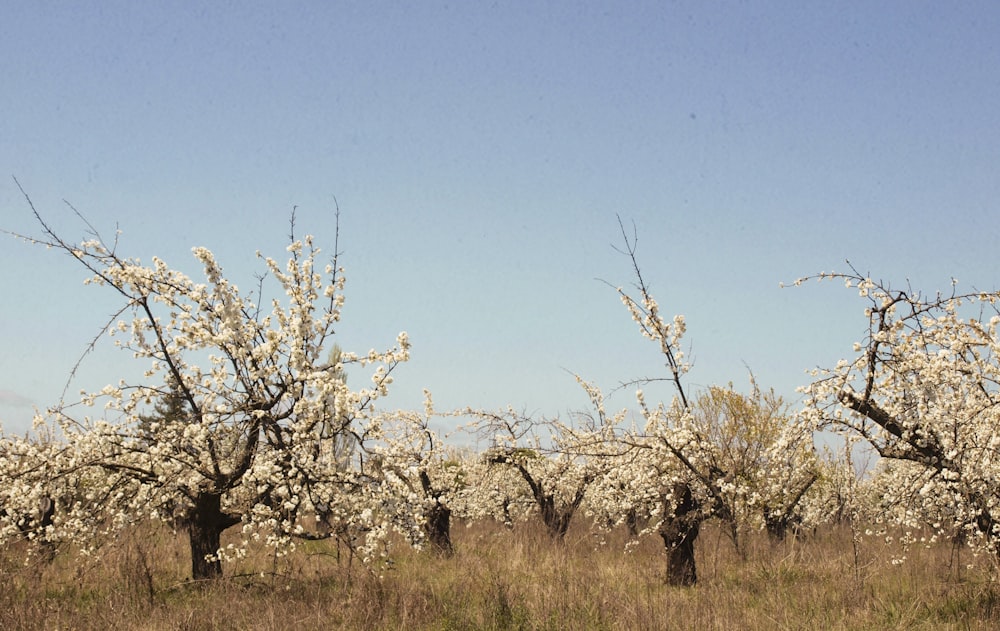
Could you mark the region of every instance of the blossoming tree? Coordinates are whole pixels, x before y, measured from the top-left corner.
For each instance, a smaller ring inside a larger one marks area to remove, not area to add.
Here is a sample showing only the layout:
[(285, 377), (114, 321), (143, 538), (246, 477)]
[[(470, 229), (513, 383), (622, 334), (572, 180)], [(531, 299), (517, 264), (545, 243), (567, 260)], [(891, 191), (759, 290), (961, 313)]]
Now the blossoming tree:
[(537, 420), (510, 408), (497, 412), (467, 410), (466, 414), (476, 416), (478, 433), (492, 437), (493, 444), (484, 455), (485, 462), (498, 468), (501, 476), (508, 475), (525, 484), (549, 536), (558, 541), (563, 540), (571, 522), (584, 500), (588, 488), (597, 476), (604, 461), (581, 452), (579, 448), (593, 444), (586, 436), (591, 432), (576, 431), (556, 420), (547, 419)]
[(828, 273), (809, 278), (840, 281), (864, 298), (867, 327), (864, 337), (853, 345), (854, 358), (839, 361), (835, 367), (816, 371), (814, 382), (806, 389), (807, 405), (819, 424), (864, 438), (882, 457), (898, 462), (886, 470), (892, 472), (893, 483), (884, 485), (883, 507), (896, 506), (899, 510), (891, 511), (903, 525), (918, 526), (924, 521), (943, 533), (964, 532), (970, 544), (1000, 555), (1000, 407), (1000, 315), (997, 292), (958, 293), (955, 280), (949, 293), (926, 296), (911, 288), (897, 289), (853, 270), (848, 273)]
[(414, 543), (429, 543), (432, 550), (443, 556), (451, 556), (454, 552), (451, 536), (451, 521), (457, 494), (465, 484), (466, 474), (464, 463), (458, 451), (444, 442), (443, 438), (432, 426), (433, 419), (450, 415), (436, 412), (430, 391), (424, 390), (424, 413), (408, 410), (397, 410), (380, 413), (380, 422), (384, 429), (381, 441), (370, 449), (371, 456), (376, 457), (397, 487), (397, 503), (409, 506), (403, 513), (417, 519), (421, 525), (413, 525), (411, 531), (422, 529), (423, 538)]
[[(752, 509), (775, 534), (782, 534), (804, 494), (816, 480), (810, 425), (787, 418), (782, 401), (771, 393), (763, 393), (754, 385), (754, 395), (746, 396), (726, 388), (713, 387), (699, 396), (690, 396), (682, 379), (690, 368), (680, 344), (687, 328), (682, 315), (665, 318), (643, 278), (636, 257), (636, 236), (629, 237), (622, 225), (625, 250), (634, 270), (634, 293), (618, 287), (617, 292), (643, 336), (657, 344), (668, 371), (667, 379), (674, 387), (675, 395), (669, 403), (648, 404), (642, 389), (637, 392), (638, 405), (647, 425), (640, 430), (627, 433), (622, 439), (636, 449), (647, 450), (645, 470), (653, 469), (656, 474), (643, 473), (646, 478), (658, 481), (662, 505), (658, 529), (668, 555), (667, 579), (671, 584), (688, 585), (697, 581), (694, 547), (702, 522), (714, 516), (727, 524), (733, 541), (738, 546), (738, 531)], [(640, 385), (654, 379), (639, 379)]]
[[(57, 483), (37, 484), (38, 479), (51, 479), (52, 464), (58, 461), (64, 448), (43, 437), (5, 436), (0, 430), (0, 543), (17, 538), (25, 538), (33, 544), (28, 549), (33, 553), (41, 546), (50, 545), (49, 538), (56, 507), (54, 498)], [(65, 477), (60, 483), (68, 482)]]
[[(82, 406), (104, 405), (92, 414), (81, 414), (75, 405), (59, 405), (49, 412), (68, 447), (52, 465), (67, 471), (100, 471), (72, 508), (74, 515), (89, 514), (91, 533), (149, 517), (165, 518), (182, 512), (188, 530), (194, 579), (220, 575), (222, 558), (241, 555), (257, 541), (286, 550), (306, 531), (306, 515), (336, 512), (368, 534), (370, 552), (391, 527), (405, 527), (413, 519), (389, 522), (394, 491), (364, 459), (364, 448), (382, 434), (373, 404), (387, 393), (395, 367), (408, 359), (410, 343), (402, 332), (391, 349), (360, 354), (342, 353), (332, 362), (327, 358), (341, 314), (345, 279), (335, 252), (324, 269), (311, 237), (296, 238), (293, 214), (286, 263), (258, 254), (265, 270), (254, 292), (244, 293), (230, 281), (208, 248), (193, 248), (205, 276), (200, 283), (154, 257), (148, 264), (117, 254), (117, 238), (110, 243), (88, 224), (93, 237), (79, 244), (66, 241), (51, 228), (27, 199), (44, 234), (26, 240), (66, 252), (91, 274), (86, 282), (109, 289), (120, 297), (122, 306), (106, 327), (118, 344), (149, 365), (143, 383), (120, 382), (81, 396)], [(333, 441), (350, 434), (361, 450), (348, 467), (334, 455)], [(341, 373), (351, 365), (371, 368), (369, 384), (351, 391)], [(57, 517), (53, 534), (82, 537), (81, 524), (67, 513)], [(176, 414), (151, 420), (147, 412), (152, 402), (173, 396)], [(223, 550), (220, 540), (224, 530), (241, 523), (243, 537)], [(275, 298), (263, 298), (273, 284)]]

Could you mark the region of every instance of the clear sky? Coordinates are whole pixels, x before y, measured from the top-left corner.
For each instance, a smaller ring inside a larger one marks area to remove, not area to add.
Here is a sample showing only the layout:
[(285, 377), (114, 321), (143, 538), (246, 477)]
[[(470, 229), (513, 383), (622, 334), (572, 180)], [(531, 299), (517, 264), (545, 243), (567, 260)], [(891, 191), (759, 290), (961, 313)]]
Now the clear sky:
[[(852, 263), (872, 276), (929, 290), (945, 288), (953, 275), (968, 289), (1000, 287), (1000, 4), (923, 2), (453, 2), (387, 3), (6, 2), (0, 32), (0, 228), (38, 232), (11, 176), (18, 178), (41, 212), (72, 239), (85, 234), (62, 200), (68, 200), (102, 231), (124, 230), (119, 252), (148, 260), (154, 254), (193, 274), (192, 245), (210, 247), (236, 284), (249, 288), (258, 270), (254, 250), (282, 256), (291, 208), (298, 206), (298, 228), (332, 251), (335, 197), (341, 209), (341, 243), (348, 280), (341, 346), (361, 352), (391, 344), (401, 329), (411, 334), (414, 359), (400, 368), (390, 406), (419, 407), (422, 387), (432, 389), (439, 407), (512, 405), (537, 414), (562, 414), (588, 406), (570, 371), (611, 390), (620, 380), (664, 374), (656, 346), (641, 337), (610, 286), (630, 283), (630, 263), (611, 246), (621, 244), (616, 213), (639, 232), (639, 264), (665, 312), (686, 314), (693, 367), (690, 385), (746, 383), (747, 368), (792, 400), (811, 366), (834, 364), (864, 332), (863, 301), (836, 283), (781, 290), (778, 282)], [(33, 412), (57, 401), (75, 361), (117, 304), (109, 292), (81, 285), (85, 273), (65, 256), (5, 239), (0, 246), (0, 420), (7, 432), (24, 431)], [(142, 369), (128, 354), (106, 349), (86, 360), (70, 390), (96, 388)], [(632, 389), (611, 399), (615, 408), (632, 404)]]

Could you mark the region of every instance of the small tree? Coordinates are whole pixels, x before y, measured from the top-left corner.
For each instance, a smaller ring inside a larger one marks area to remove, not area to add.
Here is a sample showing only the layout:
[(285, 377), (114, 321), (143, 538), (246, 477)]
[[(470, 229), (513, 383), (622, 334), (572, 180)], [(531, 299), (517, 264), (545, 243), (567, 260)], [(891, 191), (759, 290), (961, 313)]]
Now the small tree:
[[(806, 424), (787, 422), (782, 401), (772, 393), (762, 393), (755, 384), (753, 396), (742, 395), (729, 388), (712, 387), (700, 396), (690, 397), (682, 379), (690, 368), (680, 345), (686, 330), (685, 318), (679, 314), (668, 320), (663, 316), (642, 275), (636, 257), (636, 236), (629, 237), (622, 225), (624, 252), (632, 264), (635, 280), (633, 293), (617, 288), (620, 297), (644, 336), (658, 345), (668, 371), (666, 379), (674, 386), (675, 396), (669, 404), (649, 405), (642, 390), (637, 391), (637, 400), (646, 424), (642, 429), (626, 433), (624, 441), (635, 449), (648, 450), (647, 463), (656, 470), (662, 495), (661, 523), (658, 528), (668, 556), (667, 580), (674, 585), (692, 585), (697, 579), (694, 545), (702, 522), (715, 516), (727, 524), (734, 545), (739, 549), (739, 529), (755, 504), (763, 508), (761, 517), (772, 520), (777, 533), (784, 533), (780, 522), (788, 520), (807, 489), (816, 479), (811, 457), (811, 434)], [(783, 488), (774, 487), (773, 479), (777, 477), (785, 483)], [(631, 384), (648, 384), (655, 379), (639, 379)]]
[(762, 391), (751, 375), (752, 394), (743, 394), (734, 390), (732, 384), (727, 387), (711, 386), (696, 398), (692, 411), (693, 423), (706, 440), (707, 451), (702, 458), (713, 471), (724, 472), (725, 484), (720, 485), (724, 507), (719, 513), (726, 517), (730, 537), (738, 550), (741, 531), (763, 528), (776, 540), (784, 539), (791, 525), (801, 519), (800, 502), (818, 478), (817, 463), (810, 429), (790, 414), (782, 398), (772, 390)]
[[(87, 509), (101, 528), (121, 527), (144, 516), (162, 517), (178, 505), (185, 505), (194, 579), (220, 576), (222, 558), (242, 555), (255, 539), (284, 550), (293, 546), (293, 537), (303, 532), (297, 517), (319, 505), (333, 506), (367, 524), (371, 546), (388, 532), (388, 525), (374, 522), (391, 498), (370, 469), (333, 467), (319, 443), (349, 433), (361, 446), (379, 436), (377, 421), (370, 412), (373, 402), (386, 394), (394, 368), (409, 357), (409, 341), (403, 332), (392, 349), (360, 355), (344, 353), (334, 362), (324, 360), (342, 313), (344, 278), (335, 253), (323, 270), (311, 237), (296, 238), (293, 213), (286, 264), (261, 256), (265, 270), (255, 293), (244, 294), (228, 279), (210, 250), (198, 246), (192, 251), (204, 269), (204, 280), (199, 283), (154, 257), (149, 265), (117, 254), (117, 238), (109, 243), (88, 223), (92, 238), (78, 244), (66, 241), (51, 228), (25, 196), (44, 236), (20, 238), (68, 253), (90, 273), (89, 284), (107, 287), (121, 298), (122, 306), (105, 328), (138, 359), (149, 361), (146, 376), (167, 386), (122, 382), (82, 396), (81, 404), (88, 407), (104, 399), (104, 412), (99, 416), (81, 416), (68, 404), (50, 410), (69, 446), (60, 475), (84, 469), (100, 472), (86, 496)], [(351, 391), (342, 376), (345, 363), (374, 367), (369, 386)], [(227, 528), (242, 523), (244, 540), (222, 549), (220, 536)], [(166, 395), (160, 414), (146, 415), (145, 406)], [(276, 283), (279, 297), (265, 300), (266, 280)]]
[(942, 535), (964, 530), (970, 543), (1000, 555), (1000, 460), (996, 456), (1000, 447), (1000, 351), (998, 292), (958, 293), (955, 281), (950, 292), (926, 297), (909, 287), (899, 290), (853, 270), (849, 273), (820, 274), (812, 279), (840, 281), (863, 297), (867, 329), (862, 339), (853, 345), (854, 358), (840, 361), (834, 367), (815, 371), (815, 381), (806, 388), (806, 406), (818, 424), (864, 439), (881, 457), (898, 462), (882, 472), (883, 506), (897, 505), (896, 518), (905, 525), (917, 526), (928, 520)]
[(385, 429), (383, 444), (377, 450), (384, 460), (397, 463), (393, 473), (400, 486), (399, 496), (415, 504), (414, 510), (406, 512), (418, 515), (424, 540), (430, 543), (433, 550), (442, 556), (450, 556), (454, 552), (451, 536), (452, 501), (462, 482), (462, 468), (445, 446), (444, 442), (431, 427), (431, 421), (439, 414), (435, 411), (431, 392), (424, 390), (424, 413), (400, 410), (383, 415), (382, 425)]
[(6, 437), (0, 431), (0, 543), (17, 538), (24, 538), (33, 543), (32, 553), (41, 545), (50, 545), (50, 528), (54, 522), (56, 506), (52, 496), (55, 485), (42, 485), (35, 482), (46, 475), (50, 464), (59, 454), (61, 447), (46, 437)]
[[(594, 449), (597, 442), (591, 439), (588, 431), (579, 431), (553, 420), (537, 421), (512, 409), (499, 412), (465, 410), (465, 413), (477, 417), (477, 428), (481, 435), (492, 436), (493, 444), (484, 456), (486, 462), (519, 479), (525, 485), (548, 534), (555, 540), (562, 541), (574, 516), (582, 504), (589, 487), (599, 475), (599, 470), (606, 464), (599, 458), (592, 458), (584, 449)], [(538, 433), (540, 428), (546, 429), (547, 434)]]

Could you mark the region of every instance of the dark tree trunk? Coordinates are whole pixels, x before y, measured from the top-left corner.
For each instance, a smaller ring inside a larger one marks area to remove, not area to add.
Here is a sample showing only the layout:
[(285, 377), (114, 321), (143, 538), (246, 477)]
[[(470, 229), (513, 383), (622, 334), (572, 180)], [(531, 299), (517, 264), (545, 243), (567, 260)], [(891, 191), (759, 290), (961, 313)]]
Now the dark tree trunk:
[(572, 511), (562, 514), (556, 509), (554, 499), (552, 495), (543, 495), (538, 500), (541, 516), (550, 537), (557, 540), (562, 540), (568, 528), (569, 522), (572, 515)]
[(583, 495), (582, 489), (573, 501), (560, 509), (556, 507), (554, 495), (541, 493), (536, 500), (539, 507), (543, 522), (550, 537), (558, 542), (564, 540), (573, 516), (582, 501)]
[(440, 503), (436, 503), (427, 514), (424, 526), (425, 531), (435, 550), (440, 553), (446, 556), (450, 556), (453, 552), (453, 548), (450, 536), (450, 522), (451, 510), (447, 507)]
[[(42, 557), (49, 562), (54, 558), (56, 551), (56, 546), (47, 536), (47, 527), (53, 524), (53, 519), (55, 512), (55, 504), (51, 497), (46, 495), (40, 499), (37, 513), (25, 513), (18, 519), (14, 520), (14, 524), (25, 538), (32, 538), (39, 543)], [(0, 508), (0, 519), (12, 517), (5, 508)]]
[(434, 491), (429, 476), (425, 471), (420, 471), (420, 477), (421, 483), (427, 495), (433, 499), (434, 503), (427, 513), (425, 518), (424, 529), (432, 545), (437, 552), (449, 557), (453, 552), (453, 547), (450, 537), (450, 524), (451, 510), (439, 498), (440, 493)]
[(784, 541), (790, 529), (793, 533), (800, 529), (802, 518), (794, 511), (807, 491), (818, 479), (818, 474), (813, 474), (805, 482), (787, 504), (780, 513), (770, 510), (765, 510), (764, 515), (766, 530), (772, 543)]
[(216, 557), (221, 545), (221, 535), (226, 529), (240, 522), (238, 518), (224, 513), (221, 508), (221, 495), (216, 493), (201, 493), (195, 499), (190, 518), (187, 522), (192, 563), (192, 576), (194, 580), (216, 578), (222, 575), (221, 561)]
[(515, 464), (522, 477), (528, 484), (540, 512), (542, 520), (550, 537), (558, 541), (563, 541), (573, 516), (583, 501), (586, 490), (591, 481), (589, 476), (585, 477), (580, 483), (572, 500), (560, 509), (556, 504), (555, 493), (547, 492), (543, 483), (535, 479), (527, 469), (521, 464)]
[(639, 532), (637, 511), (633, 508), (628, 510), (625, 522), (629, 536), (633, 538), (637, 537)]
[[(685, 483), (676, 483), (669, 495), (664, 496), (664, 514), (674, 516), (665, 518), (659, 529), (667, 555), (667, 584), (681, 586), (695, 585), (697, 579), (694, 545), (699, 533), (702, 518), (689, 486)], [(671, 496), (677, 507), (670, 507)]]
[(794, 518), (786, 515), (774, 516), (767, 515), (765, 518), (765, 528), (769, 538), (773, 542), (778, 543), (784, 541), (787, 536), (789, 528), (793, 525)]

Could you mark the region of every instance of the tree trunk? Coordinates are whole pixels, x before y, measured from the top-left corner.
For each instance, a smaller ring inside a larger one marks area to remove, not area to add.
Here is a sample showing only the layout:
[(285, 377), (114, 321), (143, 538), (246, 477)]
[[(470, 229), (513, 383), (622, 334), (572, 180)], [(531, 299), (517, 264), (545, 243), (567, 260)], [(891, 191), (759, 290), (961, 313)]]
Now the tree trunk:
[(559, 515), (554, 504), (554, 498), (550, 495), (541, 494), (537, 500), (542, 520), (550, 537), (557, 540), (561, 540), (565, 532)]
[(453, 552), (453, 548), (450, 536), (450, 523), (451, 509), (440, 503), (436, 503), (430, 510), (427, 515), (424, 527), (430, 541), (436, 551), (445, 556), (450, 556)]
[(563, 542), (572, 518), (579, 503), (574, 503), (567, 506), (560, 511), (555, 504), (555, 498), (551, 493), (549, 495), (544, 495), (537, 502), (539, 506), (542, 519), (548, 534), (553, 540)]
[(638, 524), (639, 522), (637, 510), (634, 507), (629, 509), (626, 515), (625, 522), (629, 536), (633, 538), (637, 537), (640, 529)]
[(421, 471), (419, 475), (421, 483), (426, 495), (433, 499), (434, 503), (425, 516), (424, 530), (435, 550), (441, 554), (449, 556), (454, 552), (450, 536), (450, 523), (451, 509), (440, 501), (439, 493), (433, 489), (429, 476), (425, 471)]
[(543, 521), (550, 537), (557, 541), (563, 541), (575, 512), (581, 504), (584, 498), (585, 492), (591, 480), (588, 476), (580, 483), (572, 500), (561, 508), (556, 506), (556, 498), (553, 492), (546, 493), (545, 488), (542, 483), (534, 480), (523, 467), (520, 467), (523, 477), (528, 480)]
[[(669, 495), (664, 496), (664, 515), (674, 515), (664, 519), (659, 529), (667, 554), (667, 584), (679, 586), (690, 586), (696, 583), (697, 577), (694, 547), (700, 528), (702, 517), (699, 513), (689, 486), (685, 483), (676, 483)], [(672, 496), (677, 506), (672, 508), (669, 501)]]
[[(786, 537), (789, 530), (796, 532), (801, 525), (802, 517), (794, 511), (807, 491), (819, 478), (818, 474), (813, 473), (805, 482), (798, 491), (782, 509), (780, 513), (765, 508), (764, 515), (766, 530), (772, 542), (782, 542)], [(842, 505), (837, 512), (843, 510)]]
[(765, 515), (765, 527), (769, 540), (774, 543), (779, 543), (785, 540), (789, 529), (792, 524), (792, 518), (787, 515), (774, 516), (770, 515)]
[(216, 493), (201, 493), (196, 497), (188, 525), (189, 539), (192, 563), (192, 576), (194, 580), (216, 578), (222, 575), (221, 562), (217, 555), (221, 545), (221, 535), (224, 530), (239, 522), (239, 519), (224, 513), (221, 508), (221, 495)]

